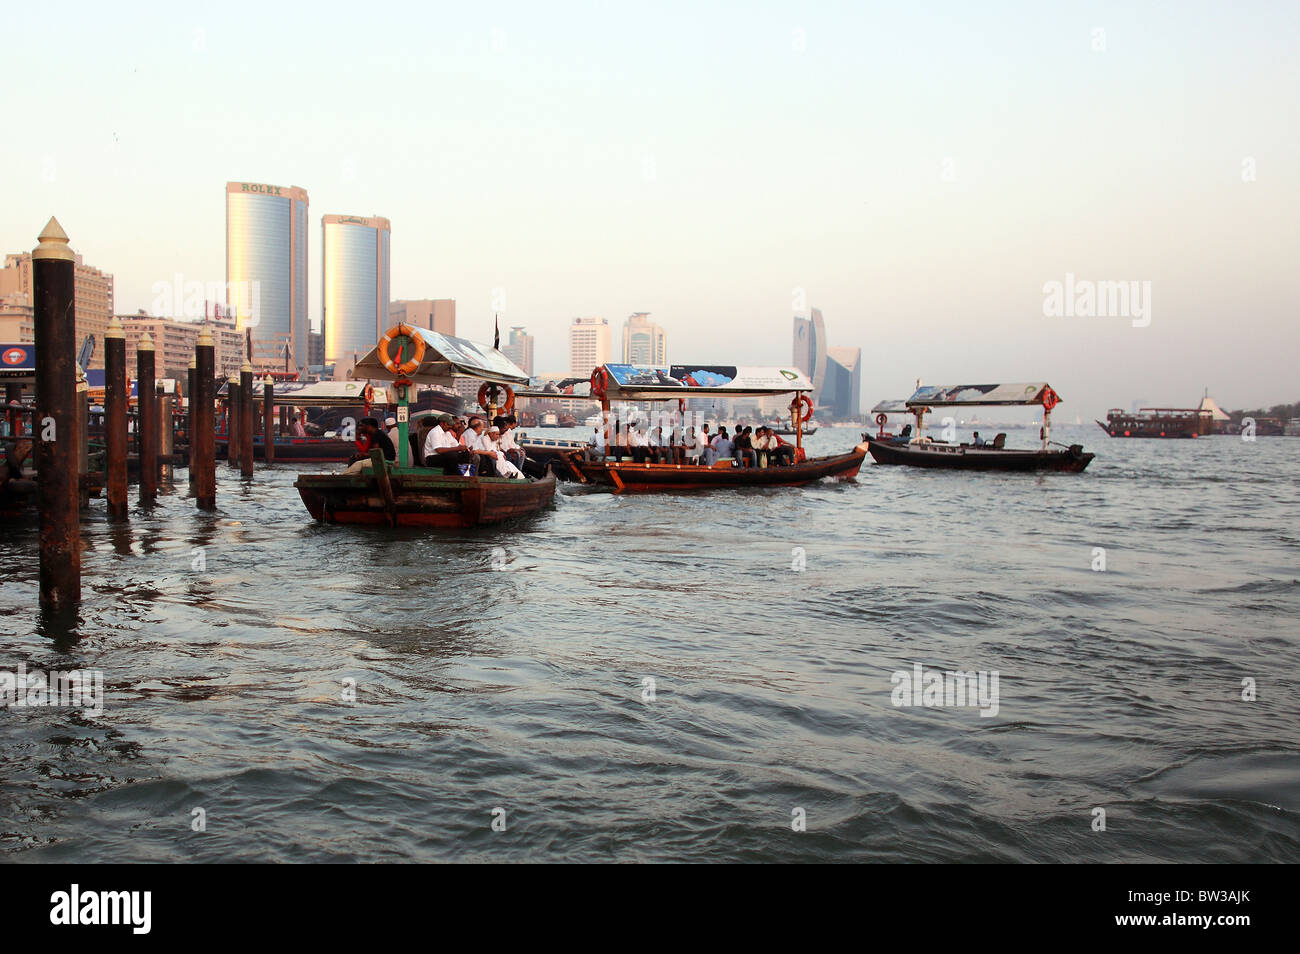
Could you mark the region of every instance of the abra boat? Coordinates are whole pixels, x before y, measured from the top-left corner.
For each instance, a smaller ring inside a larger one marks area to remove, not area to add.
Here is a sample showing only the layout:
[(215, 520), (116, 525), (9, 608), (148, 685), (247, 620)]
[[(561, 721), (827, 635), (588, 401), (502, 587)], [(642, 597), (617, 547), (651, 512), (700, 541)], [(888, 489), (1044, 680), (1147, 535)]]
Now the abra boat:
[[(593, 370), (590, 395), (600, 400), (606, 421), (605, 446), (614, 446), (620, 422), (609, 411), (612, 398), (625, 402), (678, 402), (677, 415), (670, 424), (684, 434), (686, 400), (703, 397), (749, 397), (788, 393), (796, 395), (791, 407), (796, 454), (795, 463), (762, 467), (739, 467), (730, 458), (711, 465), (685, 463), (655, 463), (605, 458), (589, 459), (575, 451), (568, 453), (570, 471), (582, 482), (617, 493), (698, 490), (755, 486), (799, 486), (826, 478), (851, 479), (856, 476), (866, 456), (866, 445), (859, 445), (847, 453), (817, 458), (805, 458), (802, 446), (802, 423), (812, 416), (811, 383), (800, 371), (782, 368), (740, 368), (733, 366), (680, 365), (665, 369), (606, 364)], [(667, 444), (675, 457), (682, 448)]]
[(496, 412), (495, 400), (500, 388), (527, 382), (527, 375), (495, 349), (474, 342), (399, 323), (351, 371), (352, 377), (394, 381), (399, 437), (396, 462), (386, 462), (377, 448), (371, 453), (370, 468), (357, 474), (300, 474), (295, 484), (308, 511), (317, 521), (395, 526), (462, 527), (495, 523), (532, 514), (553, 503), (555, 476), (515, 479), (444, 474), (441, 469), (418, 466), (411, 461), (409, 395), (418, 383), (448, 386), (461, 376), (482, 380), (490, 397), (489, 415)]
[[(1050, 416), (1052, 408), (1061, 401), (1058, 394), (1045, 382), (1010, 384), (962, 385), (947, 387), (921, 387), (903, 403), (916, 419), (914, 434), (905, 442), (898, 438), (864, 436), (870, 452), (876, 464), (971, 470), (1082, 472), (1096, 455), (1084, 452), (1081, 445), (1050, 447)], [(984, 446), (934, 441), (923, 434), (925, 415), (937, 408), (984, 406), (1024, 406), (1042, 405), (1043, 423), (1040, 433), (1042, 445), (1039, 449), (1011, 449), (1004, 446), (1005, 434), (998, 434), (992, 444)]]

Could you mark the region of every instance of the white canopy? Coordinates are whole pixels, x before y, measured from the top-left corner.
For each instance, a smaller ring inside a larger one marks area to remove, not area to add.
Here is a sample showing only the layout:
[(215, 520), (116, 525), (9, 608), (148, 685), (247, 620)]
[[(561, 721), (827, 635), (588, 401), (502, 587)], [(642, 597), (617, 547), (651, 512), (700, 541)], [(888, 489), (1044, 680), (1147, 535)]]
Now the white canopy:
[(1060, 399), (1045, 381), (1028, 383), (994, 384), (967, 384), (951, 386), (927, 386), (919, 388), (905, 403), (907, 407), (960, 406), (1035, 405), (1054, 406)]
[(704, 397), (715, 393), (729, 397), (744, 396), (758, 396), (814, 390), (812, 382), (798, 369), (777, 367), (750, 367), (692, 364), (674, 365), (667, 369), (621, 364), (606, 364), (601, 367), (608, 373), (608, 394), (621, 400), (669, 400), (681, 398)]
[[(410, 330), (425, 341), (426, 351), (418, 367), (406, 377), (414, 383), (450, 385), (456, 377), (470, 377), (493, 383), (515, 385), (528, 383), (528, 375), (502, 354), (490, 346), (408, 325)], [(355, 379), (396, 380), (398, 376), (389, 371), (379, 358), (379, 347), (377, 344), (360, 359), (349, 375)], [(395, 347), (390, 346), (390, 355), (396, 358)]]

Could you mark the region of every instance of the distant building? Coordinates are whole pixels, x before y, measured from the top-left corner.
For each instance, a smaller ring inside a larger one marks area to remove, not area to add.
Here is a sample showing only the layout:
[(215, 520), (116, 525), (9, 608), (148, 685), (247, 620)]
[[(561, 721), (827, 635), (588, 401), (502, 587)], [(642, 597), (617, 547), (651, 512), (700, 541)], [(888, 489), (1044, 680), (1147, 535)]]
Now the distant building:
[(663, 328), (650, 321), (648, 313), (634, 313), (625, 322), (623, 332), (622, 357), (623, 363), (641, 366), (667, 367), (666, 333)]
[(21, 344), (26, 343), (34, 343), (34, 308), (28, 301), (27, 296), (19, 294), (0, 294), (0, 342)]
[(456, 336), (456, 300), (448, 299), (439, 300), (423, 299), (421, 300), (399, 300), (391, 302), (389, 306), (389, 326), (402, 322), (450, 336)]
[(526, 373), (532, 376), (534, 363), (534, 336), (527, 334), (523, 326), (511, 326), (508, 343), (502, 346), (501, 350), (503, 354)]
[(826, 409), (827, 416), (843, 420), (861, 418), (861, 348), (829, 347), (827, 351), (826, 371), (824, 383), (816, 402), (819, 407)]
[(323, 333), (315, 331), (310, 331), (308, 341), (308, 363), (309, 367), (322, 368), (325, 364), (325, 346)]
[[(322, 219), (322, 332), (324, 336), (324, 363), (333, 365), (336, 378), (345, 378), (357, 359), (373, 348), (389, 325), (390, 255), (390, 221), (381, 217), (366, 218), (341, 215), (324, 215)], [(309, 349), (303, 353), (310, 358)]]
[(223, 377), (239, 372), (244, 356), (244, 335), (237, 331), (234, 320), (210, 319), (203, 321), (186, 321), (138, 313), (134, 315), (118, 315), (124, 327), (126, 346), (126, 362), (129, 373), (135, 374), (137, 345), (147, 332), (155, 348), (156, 376), (186, 380), (190, 360), (194, 357), (198, 335), (205, 325), (209, 328), (214, 340), (214, 362), (217, 375)]
[(598, 317), (580, 318), (573, 318), (569, 333), (570, 377), (588, 377), (594, 368), (611, 361), (610, 331), (608, 321), (604, 318)]
[(795, 317), (793, 331), (793, 364), (813, 382), (815, 394), (819, 394), (824, 382), (826, 370), (826, 356), (827, 340), (823, 318), (819, 309), (813, 308), (809, 319)]
[[(104, 333), (114, 308), (114, 277), (84, 263), (82, 255), (76, 255), (74, 272), (74, 303), (76, 348), (79, 350), (86, 336), (94, 335), (95, 347), (90, 363), (91, 369), (102, 369), (104, 365)], [(18, 253), (5, 255), (4, 269), (0, 269), (0, 299), (5, 299), (11, 316), (8, 323), (14, 324), (14, 315), (18, 318), (17, 325), (21, 334), (21, 311), (24, 306), (34, 309), (34, 297), (31, 253)], [(18, 343), (22, 339), (8, 338)]]
[(252, 329), (253, 363), (282, 364), (286, 344), (290, 346), (292, 368), (302, 368), (307, 364), (309, 323), (307, 310), (308, 236), (308, 196), (305, 189), (244, 182), (226, 183), (226, 304), (235, 310), (238, 330)]

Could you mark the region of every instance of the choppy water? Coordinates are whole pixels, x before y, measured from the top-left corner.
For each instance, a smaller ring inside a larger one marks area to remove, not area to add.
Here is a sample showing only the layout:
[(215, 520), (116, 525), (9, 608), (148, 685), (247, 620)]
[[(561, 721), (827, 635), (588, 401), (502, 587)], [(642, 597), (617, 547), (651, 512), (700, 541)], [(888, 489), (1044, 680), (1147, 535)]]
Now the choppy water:
[[(966, 475), (866, 466), (857, 483), (729, 494), (641, 497), (562, 493), (553, 509), (517, 527), (441, 534), (328, 527), (311, 523), (283, 466), (245, 483), (221, 467), (218, 514), (201, 516), (179, 492), (119, 530), (106, 524), (100, 500), (85, 524), (84, 605), (75, 640), (50, 632), (36, 613), (36, 525), (5, 528), (0, 553), (0, 667), (100, 668), (110, 688), (101, 717), (50, 707), (0, 710), (0, 854), (5, 860), (441, 860), (1300, 861), (1300, 514), (1295, 439), (1119, 442), (1092, 428), (1056, 428), (1061, 440), (1081, 440), (1100, 455), (1085, 475)], [(925, 668), (999, 671), (999, 713), (988, 719), (973, 708), (894, 707), (891, 673)], [(849, 447), (855, 432), (823, 428), (810, 442), (818, 451)], [(341, 702), (345, 679), (356, 679), (357, 703)], [(207, 832), (190, 830), (195, 808), (206, 810)], [(1106, 548), (1106, 571), (1092, 571), (1095, 547)], [(1242, 701), (1244, 678), (1256, 680), (1258, 699)], [(506, 831), (491, 830), (494, 808), (505, 809)], [(1105, 808), (1106, 831), (1093, 831), (1094, 808)], [(806, 812), (807, 831), (791, 830), (795, 809)]]

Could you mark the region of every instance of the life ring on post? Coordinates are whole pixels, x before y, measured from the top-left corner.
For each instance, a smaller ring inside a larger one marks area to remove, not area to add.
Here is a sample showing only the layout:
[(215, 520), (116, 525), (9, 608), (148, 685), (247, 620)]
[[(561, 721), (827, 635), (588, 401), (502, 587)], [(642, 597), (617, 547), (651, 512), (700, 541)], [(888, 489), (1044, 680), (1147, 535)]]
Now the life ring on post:
[(875, 422), (881, 427), (883, 428), (887, 422), (888, 418), (887, 414), (883, 413), (878, 413), (875, 418)]
[(1045, 387), (1041, 393), (1040, 398), (1042, 405), (1046, 411), (1050, 412), (1061, 400), (1054, 390), (1049, 387)]
[(805, 404), (807, 408), (806, 414), (799, 415), (800, 419), (805, 421), (811, 419), (814, 411), (814, 405), (810, 396), (805, 392), (798, 394), (792, 402), (789, 407), (792, 417), (792, 422), (799, 411), (800, 404)]
[[(399, 323), (388, 330), (381, 339), (378, 346), (378, 356), (384, 367), (391, 373), (405, 377), (411, 374), (421, 365), (426, 349), (426, 344), (422, 336), (416, 335), (414, 327)], [(415, 348), (413, 356), (408, 360), (400, 364), (390, 355), (389, 347), (397, 337), (404, 337), (408, 340), (414, 342)]]
[(607, 395), (609, 374), (607, 369), (603, 365), (593, 370), (590, 381), (591, 390), (590, 392), (592, 397), (603, 401)]
[(362, 392), (363, 402), (368, 409), (374, 402), (374, 390), (372, 385), (366, 384)]
[(480, 387), (477, 397), (479, 405), (486, 413), (490, 410), (488, 399), (490, 389), (499, 387), (504, 388), (506, 395), (505, 402), (497, 409), (507, 414), (513, 411), (515, 404), (515, 397), (513, 389), (508, 385), (500, 385), (485, 383)]

